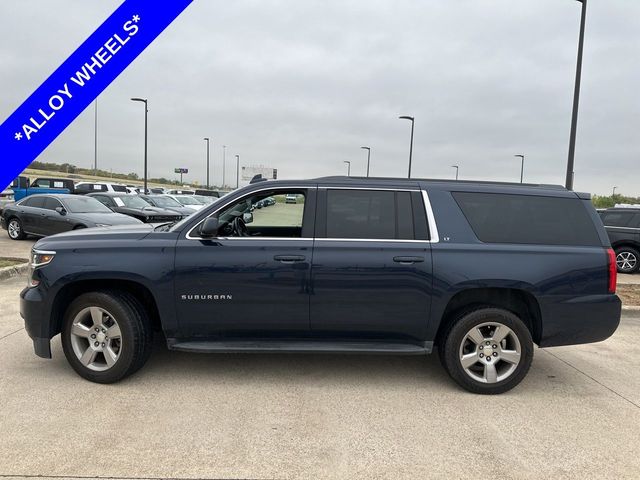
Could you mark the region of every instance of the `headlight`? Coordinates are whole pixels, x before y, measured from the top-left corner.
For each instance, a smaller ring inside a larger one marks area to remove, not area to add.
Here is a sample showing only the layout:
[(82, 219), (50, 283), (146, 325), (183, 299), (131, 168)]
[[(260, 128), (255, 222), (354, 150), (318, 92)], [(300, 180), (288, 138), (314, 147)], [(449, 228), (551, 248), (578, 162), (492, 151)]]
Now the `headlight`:
[(48, 264), (52, 261), (55, 256), (56, 252), (52, 251), (45, 251), (32, 249), (31, 255), (31, 259), (28, 278), (30, 287), (35, 287), (41, 282), (37, 279), (33, 277), (36, 270)]
[(113, 225), (109, 224), (96, 223), (95, 226), (98, 227), (109, 227)]

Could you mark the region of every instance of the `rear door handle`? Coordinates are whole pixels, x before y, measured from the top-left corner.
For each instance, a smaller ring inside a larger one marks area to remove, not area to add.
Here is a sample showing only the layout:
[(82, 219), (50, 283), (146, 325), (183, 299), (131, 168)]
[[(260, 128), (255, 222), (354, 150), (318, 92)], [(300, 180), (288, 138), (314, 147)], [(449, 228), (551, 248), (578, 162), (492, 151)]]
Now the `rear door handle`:
[(276, 255), (273, 259), (284, 263), (295, 263), (304, 261), (306, 257), (302, 255)]
[(424, 262), (424, 257), (414, 256), (396, 256), (393, 258), (394, 262), (404, 264), (411, 264)]

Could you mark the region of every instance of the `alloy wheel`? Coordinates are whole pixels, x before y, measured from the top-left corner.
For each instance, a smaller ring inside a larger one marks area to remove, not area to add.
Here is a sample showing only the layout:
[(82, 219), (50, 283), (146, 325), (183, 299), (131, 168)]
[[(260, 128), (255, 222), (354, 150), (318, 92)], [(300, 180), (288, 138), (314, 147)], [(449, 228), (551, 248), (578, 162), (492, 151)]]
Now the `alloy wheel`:
[(122, 341), (120, 328), (116, 320), (111, 314), (101, 307), (93, 306), (82, 309), (73, 320), (70, 333), (71, 345), (76, 356), (82, 365), (93, 371), (106, 371), (115, 365), (122, 352)]
[(627, 251), (622, 251), (617, 254), (616, 259), (616, 263), (619, 270), (627, 271), (632, 270), (636, 267), (638, 261), (636, 256), (634, 253)]
[(507, 379), (515, 372), (521, 360), (522, 352), (521, 344), (515, 332), (508, 327), (498, 322), (487, 322), (476, 326), (467, 332), (460, 345), (459, 352), (459, 360), (466, 374), (474, 380), (488, 384), (500, 382)]
[(20, 224), (17, 219), (14, 219), (9, 222), (8, 227), (8, 232), (9, 236), (13, 239), (15, 239), (19, 237), (21, 233), (21, 229)]

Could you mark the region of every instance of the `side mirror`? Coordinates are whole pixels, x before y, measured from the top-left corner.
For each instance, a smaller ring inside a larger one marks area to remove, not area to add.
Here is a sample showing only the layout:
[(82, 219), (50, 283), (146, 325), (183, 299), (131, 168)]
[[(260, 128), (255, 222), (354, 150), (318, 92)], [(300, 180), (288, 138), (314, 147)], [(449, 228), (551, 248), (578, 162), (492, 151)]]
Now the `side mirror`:
[(67, 212), (66, 211), (64, 208), (64, 207), (59, 206), (55, 208), (55, 211), (61, 215), (65, 216)]
[(243, 215), (243, 219), (245, 224), (248, 224), (253, 222), (253, 215), (250, 211), (249, 213), (244, 213)]
[(203, 237), (213, 237), (217, 236), (218, 232), (219, 225), (218, 218), (212, 217), (208, 217), (204, 222), (200, 228), (200, 235)]

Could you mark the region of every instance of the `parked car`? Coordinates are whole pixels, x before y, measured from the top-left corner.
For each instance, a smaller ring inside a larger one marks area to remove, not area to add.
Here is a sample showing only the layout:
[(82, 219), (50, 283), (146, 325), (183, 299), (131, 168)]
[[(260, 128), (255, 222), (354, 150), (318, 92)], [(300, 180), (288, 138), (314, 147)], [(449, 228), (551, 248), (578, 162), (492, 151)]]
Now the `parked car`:
[(214, 197), (219, 198), (221, 194), (217, 191), (205, 189), (195, 189), (194, 194), (197, 195), (209, 197)]
[(127, 186), (119, 184), (102, 182), (80, 182), (75, 185), (75, 193), (80, 194), (84, 194), (100, 192), (114, 192), (128, 194)]
[(133, 217), (145, 223), (159, 223), (176, 222), (182, 219), (183, 215), (174, 211), (162, 208), (154, 207), (137, 195), (129, 195), (121, 193), (111, 193), (105, 192), (87, 194), (99, 201), (113, 211)]
[(169, 196), (165, 195), (142, 195), (141, 193), (140, 197), (152, 206), (157, 207), (176, 212), (180, 214), (184, 217), (191, 215), (194, 211), (193, 209), (185, 207), (176, 200)]
[(205, 196), (197, 194), (195, 194), (190, 197), (195, 199), (203, 205), (209, 205), (214, 202), (218, 200), (218, 197), (212, 196)]
[(153, 187), (149, 189), (150, 194), (161, 194), (159, 195), (165, 194), (165, 189), (160, 187)]
[(599, 211), (600, 216), (603, 222), (612, 246), (615, 249), (617, 270), (621, 273), (631, 274), (637, 272), (640, 267), (640, 208), (622, 207), (624, 208), (612, 208)]
[(174, 195), (168, 194), (167, 196), (175, 200), (183, 206), (188, 208), (195, 212), (201, 209), (205, 206), (203, 202), (199, 201), (192, 196), (194, 195)]
[(285, 203), (290, 204), (288, 203), (293, 203), (293, 204), (297, 203), (297, 198), (298, 198), (296, 194), (287, 194), (285, 197)]
[[(616, 260), (604, 228), (587, 195), (556, 187), (480, 182), (335, 177), (303, 181), (266, 181), (244, 187), (173, 226), (158, 226), (152, 232), (135, 230), (89, 235), (73, 232), (41, 240), (34, 246), (31, 285), (21, 293), (21, 312), (37, 356), (51, 358), (50, 338), (60, 333), (65, 357), (80, 376), (95, 382), (111, 384), (140, 369), (151, 352), (154, 327), (162, 330), (170, 350), (210, 353), (223, 352), (366, 353), (428, 355), (436, 347), (446, 372), (464, 389), (481, 394), (503, 393), (521, 382), (530, 368), (536, 343), (541, 347), (599, 342), (611, 336), (620, 322), (621, 303), (616, 294)], [(284, 204), (275, 212), (249, 211), (257, 201), (274, 195), (297, 196), (303, 209)]]
[(117, 225), (125, 225), (140, 224), (141, 222), (128, 216), (113, 212), (93, 198), (64, 194), (42, 194), (40, 195), (31, 195), (3, 209), (1, 220), (2, 228), (6, 229), (10, 238), (14, 240), (23, 240), (27, 235), (42, 236), (51, 235), (72, 230), (95, 227), (109, 227)]
[(13, 200), (18, 201), (30, 195), (33, 195), (49, 193), (74, 193), (74, 185), (73, 181), (69, 179), (49, 178), (44, 177), (38, 178), (31, 182), (27, 176), (18, 176), (12, 183), (10, 187), (13, 192)]
[(170, 189), (165, 193), (172, 195), (193, 195), (196, 193), (192, 190), (184, 189)]

